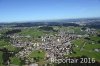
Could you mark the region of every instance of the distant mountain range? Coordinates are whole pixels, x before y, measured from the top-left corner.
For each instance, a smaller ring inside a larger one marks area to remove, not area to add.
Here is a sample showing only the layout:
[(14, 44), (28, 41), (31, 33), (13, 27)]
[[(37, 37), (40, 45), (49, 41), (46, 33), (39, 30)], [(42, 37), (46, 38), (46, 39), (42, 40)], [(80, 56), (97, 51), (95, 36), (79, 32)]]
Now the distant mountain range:
[(26, 27), (39, 26), (85, 26), (89, 27), (93, 28), (91, 27), (96, 28), (100, 28), (100, 18), (81, 18), (77, 19), (65, 19), (53, 20), (49, 20), (35, 21), (22, 22), (18, 22), (6, 23), (2, 23), (4, 22), (0, 23), (1, 28), (2, 27), (8, 26), (15, 27)]

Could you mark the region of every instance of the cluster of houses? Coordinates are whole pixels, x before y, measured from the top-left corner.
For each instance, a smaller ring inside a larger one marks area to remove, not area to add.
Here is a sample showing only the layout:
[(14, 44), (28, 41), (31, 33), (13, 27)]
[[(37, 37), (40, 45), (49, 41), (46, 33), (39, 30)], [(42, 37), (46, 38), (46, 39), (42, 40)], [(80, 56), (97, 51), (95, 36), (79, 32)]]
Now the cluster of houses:
[[(92, 28), (86, 28), (84, 31), (88, 32), (87, 33), (92, 35), (97, 34), (97, 33), (96, 29)], [(82, 29), (82, 31), (83, 31), (83, 30)]]
[(22, 58), (23, 58), (28, 56), (32, 51), (36, 50), (40, 50), (41, 49), (45, 51), (46, 51), (46, 57), (49, 58), (50, 61), (50, 59), (55, 57), (56, 58), (60, 57), (60, 58), (67, 54), (67, 55), (71, 53), (72, 53), (72, 47), (71, 40), (78, 38), (77, 37), (77, 36), (73, 34), (69, 35), (71, 34), (67, 34), (63, 31), (59, 31), (61, 32), (57, 32), (59, 33), (54, 35), (49, 35), (45, 34), (47, 35), (41, 37), (41, 42), (24, 41), (20, 39), (22, 38), (28, 38), (32, 37), (28, 35), (29, 36), (21, 36), (16, 34), (10, 35), (9, 36), (11, 39), (11, 44), (12, 42), (13, 46), (18, 47), (24, 47), (24, 49), (20, 51), (15, 55)]
[(43, 37), (42, 38), (43, 43), (41, 45), (41, 49), (45, 50), (46, 52), (46, 57), (47, 59), (45, 60), (51, 61), (53, 59), (57, 59), (62, 58), (66, 55), (70, 55), (68, 54), (72, 53), (73, 49), (72, 50), (73, 44), (72, 45), (71, 41), (78, 38), (77, 35), (71, 34), (72, 35), (68, 34), (67, 34), (63, 31), (64, 32), (60, 31), (59, 33), (54, 36), (52, 35), (47, 36), (49, 35), (47, 35)]
[[(12, 41), (13, 46), (20, 47), (24, 47), (24, 49), (20, 51), (16, 54), (16, 56), (21, 58), (28, 57), (31, 52), (37, 50), (44, 50), (46, 52), (45, 56), (46, 54), (46, 59), (47, 61), (51, 61), (53, 59), (58, 59), (62, 58), (66, 55), (68, 55), (72, 53), (73, 53), (73, 43), (72, 45), (71, 41), (82, 37), (86, 37), (90, 36), (86, 34), (87, 35), (78, 35), (74, 34), (74, 32), (73, 30), (71, 34), (68, 32), (63, 31), (65, 30), (60, 30), (57, 34), (53, 35), (50, 35), (46, 34), (46, 35), (41, 37), (40, 40), (41, 38), (41, 42), (37, 42), (27, 41), (23, 41), (20, 39), (17, 38), (28, 38), (32, 37), (28, 35), (29, 36), (22, 36), (14, 34), (15, 35), (10, 35), (11, 39), (12, 37), (11, 43)], [(87, 29), (85, 30), (88, 32), (91, 30)], [(95, 30), (92, 31), (95, 32)], [(97, 51), (96, 49), (95, 51)]]

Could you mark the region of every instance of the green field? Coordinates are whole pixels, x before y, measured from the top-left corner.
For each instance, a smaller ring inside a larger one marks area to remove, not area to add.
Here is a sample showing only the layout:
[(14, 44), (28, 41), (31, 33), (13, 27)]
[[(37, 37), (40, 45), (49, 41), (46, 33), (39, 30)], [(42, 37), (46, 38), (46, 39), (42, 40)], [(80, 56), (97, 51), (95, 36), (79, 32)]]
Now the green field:
[[(92, 39), (88, 40), (87, 40), (83, 38), (75, 40), (72, 42), (78, 47), (74, 47), (74, 51), (76, 52), (74, 55), (74, 53), (69, 56), (75, 57), (80, 56), (80, 57), (84, 55), (85, 56), (89, 57), (90, 58), (95, 58), (95, 60), (100, 61), (100, 52), (97, 52), (93, 50), (96, 49), (100, 48), (100, 44), (96, 42), (100, 40), (100, 37), (96, 37), (96, 35), (94, 39), (94, 37), (89, 37)], [(83, 46), (83, 50), (80, 50), (82, 47), (84, 43), (86, 43), (84, 47)], [(92, 41), (94, 41), (93, 43), (92, 45)]]
[(44, 34), (43, 31), (42, 31), (35, 29), (24, 29), (26, 30), (22, 30), (19, 34), (24, 35), (30, 35), (31, 37), (35, 37), (35, 38), (39, 36), (42, 36)]
[(33, 51), (29, 56), (30, 58), (39, 57), (40, 59), (44, 59), (45, 55), (45, 52), (41, 50), (35, 50), (37, 51)]
[(11, 60), (11, 64), (20, 65), (21, 61), (19, 58), (15, 57), (11, 57), (10, 60)]

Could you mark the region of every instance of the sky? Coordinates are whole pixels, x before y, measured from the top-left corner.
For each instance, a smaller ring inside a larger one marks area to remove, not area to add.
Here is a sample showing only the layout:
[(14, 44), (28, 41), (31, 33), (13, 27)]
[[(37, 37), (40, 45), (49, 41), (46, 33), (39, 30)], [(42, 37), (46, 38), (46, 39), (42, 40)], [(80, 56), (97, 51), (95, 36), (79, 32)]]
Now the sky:
[(23, 21), (30, 21), (34, 20), (32, 21), (39, 20), (46, 20), (59, 19), (80, 18), (85, 18), (96, 17), (100, 17), (100, 0), (0, 0), (0, 22), (8, 22)]

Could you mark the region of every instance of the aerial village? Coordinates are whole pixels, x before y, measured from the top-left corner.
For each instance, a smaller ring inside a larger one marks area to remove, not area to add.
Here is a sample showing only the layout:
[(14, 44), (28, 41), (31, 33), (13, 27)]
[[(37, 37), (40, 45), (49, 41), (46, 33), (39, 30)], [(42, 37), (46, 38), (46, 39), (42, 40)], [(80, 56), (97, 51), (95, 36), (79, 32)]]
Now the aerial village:
[[(85, 31), (88, 33), (83, 35), (78, 35), (74, 33), (74, 30), (68, 31), (70, 30), (66, 31), (64, 29), (60, 29), (57, 33), (53, 35), (54, 34), (48, 35), (50, 34), (44, 34), (46, 35), (39, 37), (41, 38), (36, 39), (39, 41), (31, 41), (34, 39), (29, 39), (32, 37), (29, 35), (25, 36), (17, 34), (7, 35), (8, 36), (11, 38), (10, 43), (15, 47), (23, 47), (23, 49), (17, 53), (16, 54), (15, 56), (17, 57), (25, 60), (25, 64), (29, 64), (31, 61), (31, 63), (35, 62), (34, 63), (37, 61), (33, 58), (29, 58), (29, 56), (33, 51), (40, 50), (39, 52), (45, 52), (45, 56), (46, 57), (42, 58), (46, 60), (46, 62), (51, 62), (49, 63), (55, 62), (51, 60), (66, 58), (64, 57), (67, 55), (69, 55), (73, 53), (74, 52), (73, 47), (79, 47), (71, 42), (74, 40), (79, 39), (83, 37), (89, 37), (89, 34), (95, 34), (97, 33), (95, 29), (91, 29), (87, 28)], [(25, 38), (24, 39), (24, 40), (21, 39)], [(38, 66), (38, 64), (36, 65)]]

